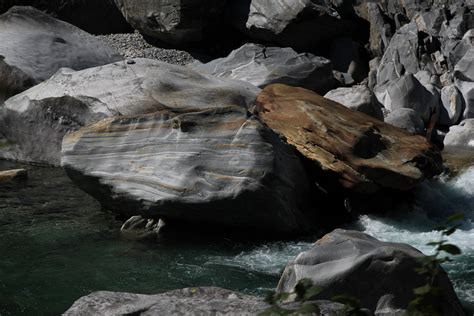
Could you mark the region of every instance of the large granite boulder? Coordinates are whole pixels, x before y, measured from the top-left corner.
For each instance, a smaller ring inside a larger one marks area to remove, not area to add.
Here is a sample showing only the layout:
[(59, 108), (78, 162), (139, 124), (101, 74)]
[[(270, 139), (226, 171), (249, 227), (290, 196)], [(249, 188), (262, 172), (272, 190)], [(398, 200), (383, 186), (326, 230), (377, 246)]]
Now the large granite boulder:
[(233, 24), (252, 38), (268, 42), (277, 43), (284, 47), (288, 46), (293, 48), (298, 51), (311, 51), (316, 48), (321, 42), (349, 32), (349, 30), (336, 10), (330, 6), (319, 1), (309, 0), (281, 0), (277, 1), (259, 0), (246, 0), (242, 1), (230, 1), (230, 10), (233, 17)]
[(386, 116), (385, 121), (387, 123), (403, 129), (413, 134), (424, 135), (425, 133), (425, 125), (422, 119), (418, 113), (414, 110), (410, 108), (398, 108), (391, 112)]
[(121, 56), (114, 50), (93, 36), (65, 22), (57, 20), (42, 12), (31, 7), (13, 7), (7, 12), (0, 16), (0, 103), (7, 98), (20, 92), (51, 77), (60, 67), (67, 67), (75, 70), (79, 70), (102, 65), (121, 60)]
[(12, 144), (8, 147), (0, 148), (0, 157), (24, 161), (45, 163), (59, 166), (62, 137), (67, 133), (110, 116), (149, 113), (168, 108), (209, 108), (227, 105), (236, 105), (244, 108), (253, 104), (259, 89), (245, 82), (209, 77), (198, 73), (188, 68), (172, 65), (149, 59), (135, 59), (132, 63), (120, 62), (79, 71), (62, 69), (48, 80), (6, 101), (0, 109), (0, 131)]
[(309, 182), (299, 159), (290, 147), (286, 145), (273, 133), (252, 117), (248, 117), (247, 108), (240, 106), (226, 106), (223, 102), (222, 107), (202, 109), (197, 108), (169, 109), (146, 115), (124, 116), (109, 118), (66, 135), (62, 145), (62, 165), (72, 180), (81, 188), (99, 200), (104, 208), (113, 210), (125, 217), (141, 215), (147, 218), (159, 218), (168, 223), (173, 221), (210, 224), (216, 228), (231, 227), (259, 232), (300, 233), (311, 229), (311, 223), (305, 213), (310, 203)]
[[(413, 289), (426, 284), (426, 277), (419, 274), (416, 270), (420, 265), (419, 261), (424, 255), (416, 249), (406, 244), (383, 242), (361, 232), (336, 229), (316, 242), (310, 250), (300, 253), (285, 269), (277, 287), (277, 292), (291, 292), (299, 281), (306, 278), (312, 280), (313, 284), (321, 289), (320, 293), (313, 297), (320, 299), (331, 298), (336, 295), (345, 295), (359, 300), (362, 307), (367, 308), (377, 315), (405, 315), (409, 303), (414, 297)], [(434, 281), (434, 286), (441, 288), (440, 294), (432, 304), (444, 315), (466, 315), (454, 291), (451, 283), (445, 271), (439, 266), (440, 271)]]
[(83, 0), (79, 1), (75, 0), (2, 0), (0, 3), (0, 14), (5, 12), (13, 6), (31, 6), (48, 13), (59, 19), (72, 24), (87, 32), (95, 34), (126, 33), (132, 30), (115, 4), (114, 0)]
[(343, 187), (359, 192), (374, 192), (382, 188), (388, 188), (406, 190), (425, 179), (441, 172), (441, 157), (439, 152), (422, 137), (413, 135), (403, 130), (382, 122), (367, 115), (347, 108), (342, 105), (301, 88), (295, 88), (279, 84), (275, 84), (266, 87), (258, 97), (256, 111), (261, 121), (282, 136), (304, 156), (312, 161), (324, 171), (333, 175)]
[(450, 86), (443, 87), (441, 91), (441, 105), (440, 110), (439, 124), (445, 126), (449, 126), (457, 124), (461, 118), (463, 114), (464, 110), (464, 101), (462, 96), (458, 89), (453, 85), (448, 85)]
[(204, 37), (206, 28), (210, 25), (212, 21), (221, 15), (225, 1), (217, 0), (142, 0), (139, 4), (134, 0), (115, 0), (116, 3), (123, 15), (133, 28), (144, 34), (170, 44), (177, 45), (189, 44), (201, 41)]
[(382, 109), (382, 105), (378, 101), (374, 94), (370, 90), (369, 88), (363, 85), (358, 85), (353, 87), (343, 88), (339, 88), (330, 91), (324, 95), (324, 97), (331, 100), (339, 103), (351, 109), (356, 110), (371, 116), (378, 119), (382, 121), (384, 120)]
[(440, 100), (439, 93), (434, 89), (428, 90), (426, 86), (422, 85), (416, 77), (412, 74), (406, 74), (391, 82), (389, 86), (382, 92), (378, 91), (378, 98), (385, 108), (391, 111), (403, 108), (409, 108), (414, 110), (423, 120), (427, 124), (431, 119), (433, 115), (439, 114)]
[[(154, 295), (149, 295), (114, 292), (94, 292), (77, 300), (63, 315), (68, 316), (97, 315), (113, 315), (117, 316), (136, 315), (199, 315), (203, 316), (226, 315), (258, 315), (271, 307), (263, 299), (215, 287), (201, 287), (197, 288), (187, 288)], [(318, 307), (319, 311), (318, 315), (345, 315), (345, 306), (336, 302), (318, 300), (311, 303)], [(286, 309), (296, 311), (302, 305), (289, 303), (281, 306)]]
[(458, 125), (451, 126), (449, 131), (446, 135), (444, 139), (444, 145), (447, 147), (457, 147), (474, 148), (474, 119), (467, 119), (463, 121)]
[(291, 48), (266, 47), (258, 44), (247, 44), (235, 50), (227, 57), (214, 60), (208, 63), (195, 65), (193, 69), (199, 72), (204, 73), (223, 78), (229, 78), (246, 81), (254, 85), (262, 88), (273, 83), (282, 83), (294, 86), (298, 86), (315, 91), (319, 93), (324, 93), (333, 87), (335, 81), (332, 71), (332, 65), (330, 60), (307, 53), (298, 54)]
[(474, 47), (470, 48), (456, 65), (454, 71), (455, 84), (461, 93), (464, 99), (465, 109), (462, 118), (474, 118)]

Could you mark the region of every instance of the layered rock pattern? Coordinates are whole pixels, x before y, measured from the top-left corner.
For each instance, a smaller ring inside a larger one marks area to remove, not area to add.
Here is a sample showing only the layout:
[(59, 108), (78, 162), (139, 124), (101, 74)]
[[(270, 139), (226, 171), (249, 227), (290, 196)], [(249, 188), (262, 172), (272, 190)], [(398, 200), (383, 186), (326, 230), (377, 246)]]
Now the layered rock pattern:
[(199, 72), (223, 78), (228, 78), (245, 81), (262, 88), (273, 83), (281, 83), (301, 87), (315, 91), (319, 93), (324, 93), (333, 87), (334, 83), (334, 79), (331, 62), (325, 58), (306, 53), (299, 54), (290, 48), (267, 47), (257, 44), (247, 44), (234, 51), (227, 57), (214, 60), (208, 63), (194, 66), (193, 69)]
[(13, 7), (7, 12), (0, 16), (0, 103), (7, 98), (20, 92), (51, 77), (60, 67), (66, 67), (76, 70), (80, 70), (107, 64), (121, 60), (121, 56), (113, 49), (87, 33), (65, 22), (59, 21), (40, 11), (30, 7)]
[(313, 161), (325, 171), (334, 174), (343, 187), (360, 192), (374, 192), (381, 188), (389, 188), (407, 190), (424, 179), (441, 172), (441, 155), (424, 138), (412, 135), (400, 129), (382, 122), (362, 113), (348, 109), (337, 103), (304, 89), (275, 84), (266, 87), (258, 97), (256, 110), (261, 121), (282, 136), (304, 156)]
[(59, 165), (61, 140), (66, 133), (110, 116), (150, 113), (167, 108), (209, 108), (232, 105), (240, 106), (244, 108), (253, 104), (259, 89), (245, 82), (214, 78), (197, 73), (187, 68), (146, 59), (135, 59), (132, 64), (121, 62), (75, 72), (69, 69), (62, 69), (50, 79), (8, 100), (0, 110), (0, 131), (13, 145), (6, 148), (0, 148), (0, 156), (18, 160), (45, 163)]
[(255, 118), (248, 118), (246, 109), (241, 107), (222, 107), (213, 109), (201, 110), (197, 109), (165, 110), (147, 115), (116, 117), (103, 120), (64, 137), (62, 149), (62, 164), (74, 182), (101, 202), (103, 206), (127, 217), (139, 214), (145, 217), (196, 223), (205, 223), (258, 231), (302, 232), (309, 229), (310, 223), (304, 212), (305, 204), (309, 203), (308, 184), (302, 165), (290, 147), (283, 144), (278, 137), (265, 128)]
[[(361, 305), (378, 315), (403, 315), (410, 302), (414, 297), (413, 289), (425, 285), (427, 279), (416, 271), (420, 264), (418, 260), (424, 256), (421, 252), (406, 244), (383, 242), (361, 232), (336, 229), (316, 242), (310, 250), (300, 253), (285, 269), (277, 287), (277, 292), (292, 292), (299, 280), (306, 278), (312, 280), (314, 285), (320, 287), (322, 291), (314, 297), (320, 299), (342, 294), (359, 300)], [(445, 271), (439, 266), (440, 272), (436, 277), (433, 284), (441, 289), (440, 294), (431, 303), (444, 315), (465, 315), (462, 306), (457, 298), (450, 281)]]

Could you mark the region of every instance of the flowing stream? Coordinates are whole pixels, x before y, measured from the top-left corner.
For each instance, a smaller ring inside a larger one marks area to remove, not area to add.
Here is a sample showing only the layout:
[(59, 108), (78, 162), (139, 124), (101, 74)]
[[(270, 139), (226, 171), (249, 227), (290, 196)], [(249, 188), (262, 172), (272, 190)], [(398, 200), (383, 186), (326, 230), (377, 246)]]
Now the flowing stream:
[[(300, 252), (310, 248), (314, 240), (256, 243), (238, 242), (224, 238), (209, 240), (188, 236), (155, 242), (135, 242), (122, 239), (118, 232), (120, 224), (111, 214), (101, 211), (97, 202), (74, 186), (61, 169), (24, 166), (0, 160), (0, 170), (22, 167), (29, 169), (29, 180), (27, 185), (0, 187), (0, 315), (57, 315), (63, 312), (79, 297), (98, 290), (123, 291), (151, 294), (183, 287), (213, 285), (252, 294), (262, 295), (276, 286), (280, 273), (287, 262)], [(466, 213), (466, 218), (460, 230), (451, 236), (450, 241), (462, 248), (462, 255), (455, 257), (453, 262), (445, 266), (463, 303), (471, 309), (474, 305), (474, 228), (472, 222), (474, 218), (474, 166), (465, 170), (454, 179), (425, 183), (416, 190), (416, 201), (409, 209), (389, 218), (363, 216), (348, 228), (362, 230), (382, 240), (408, 243), (429, 254), (432, 250), (426, 243), (440, 238), (433, 228), (451, 214), (462, 211)]]

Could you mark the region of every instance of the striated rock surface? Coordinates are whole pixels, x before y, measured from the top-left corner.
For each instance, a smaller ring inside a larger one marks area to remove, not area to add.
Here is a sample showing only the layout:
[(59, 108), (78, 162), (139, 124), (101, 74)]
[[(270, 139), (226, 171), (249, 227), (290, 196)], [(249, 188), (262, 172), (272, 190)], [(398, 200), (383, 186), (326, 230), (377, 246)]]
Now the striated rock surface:
[[(187, 288), (154, 295), (149, 295), (114, 292), (94, 292), (77, 300), (63, 315), (68, 316), (91, 315), (114, 315), (118, 316), (135, 315), (199, 315), (203, 316), (226, 315), (257, 315), (271, 307), (260, 298), (215, 287), (200, 287), (198, 288)], [(319, 300), (310, 302), (320, 309), (320, 315), (344, 315), (345, 307), (339, 303)], [(295, 310), (302, 306), (293, 303), (284, 305), (284, 309)]]
[[(299, 280), (306, 278), (312, 280), (313, 284), (321, 288), (321, 292), (313, 297), (317, 299), (323, 299), (342, 294), (359, 300), (362, 307), (367, 308), (377, 315), (404, 315), (410, 301), (414, 298), (413, 289), (422, 286), (426, 283), (426, 278), (415, 271), (420, 265), (418, 260), (424, 256), (421, 252), (407, 244), (383, 242), (361, 232), (336, 229), (316, 242), (310, 250), (300, 253), (285, 269), (277, 287), (277, 292), (292, 292)], [(466, 315), (454, 291), (451, 283), (445, 271), (439, 266), (440, 272), (434, 280), (434, 286), (441, 288), (440, 295), (431, 303), (444, 315)]]
[(233, 105), (245, 107), (253, 104), (259, 89), (245, 82), (214, 78), (200, 74), (190, 69), (147, 59), (135, 59), (132, 64), (121, 62), (75, 72), (69, 69), (62, 69), (50, 79), (6, 101), (4, 106), (0, 108), (0, 132), (13, 144), (6, 148), (0, 148), (0, 157), (24, 161), (46, 163), (56, 165), (60, 164), (60, 150), (62, 137), (67, 133), (110, 116), (149, 113), (168, 108), (209, 108)]
[(319, 93), (324, 93), (333, 87), (334, 83), (331, 61), (325, 58), (306, 53), (299, 54), (290, 48), (268, 47), (257, 44), (247, 44), (234, 51), (227, 57), (214, 60), (206, 64), (195, 65), (193, 69), (200, 72), (223, 78), (228, 78), (246, 81), (254, 85), (262, 88), (273, 83), (281, 83), (301, 87), (315, 91)]
[(200, 41), (205, 34), (205, 28), (210, 25), (210, 21), (218, 17), (222, 12), (222, 8), (225, 2), (220, 0), (161, 0), (157, 1), (153, 0), (142, 0), (139, 4), (134, 0), (115, 0), (116, 3), (123, 15), (133, 28), (151, 37), (156, 38), (164, 42), (177, 45), (183, 44), (187, 44)]
[(93, 36), (68, 23), (57, 20), (42, 12), (31, 7), (13, 7), (7, 12), (0, 16), (0, 103), (9, 97), (27, 89), (49, 78), (61, 67), (66, 67), (78, 70), (102, 65), (121, 60), (121, 56), (114, 50)]
[(255, 119), (247, 117), (247, 110), (242, 107), (224, 107), (204, 110), (196, 108), (160, 111), (153, 114), (109, 118), (64, 136), (62, 151), (62, 165), (77, 185), (100, 201), (105, 208), (110, 209), (126, 217), (141, 215), (147, 218), (160, 218), (166, 222), (175, 221), (212, 224), (216, 227), (231, 227), (256, 232), (270, 231), (288, 233), (300, 233), (311, 228), (309, 218), (304, 212), (311, 201), (308, 187), (309, 183), (299, 159), (290, 147), (282, 143), (280, 139)]
[(382, 105), (378, 101), (374, 94), (370, 90), (368, 87), (361, 85), (345, 88), (339, 88), (330, 91), (324, 95), (324, 97), (331, 100), (339, 103), (351, 109), (356, 110), (371, 116), (378, 119), (382, 121), (384, 120), (382, 109)]
[(341, 105), (302, 88), (295, 88), (279, 84), (267, 86), (258, 97), (256, 111), (261, 121), (283, 137), (303, 155), (327, 172), (334, 173), (342, 186), (360, 192), (374, 192), (381, 188), (408, 189), (425, 179), (441, 172), (441, 157), (439, 152), (422, 137), (412, 135), (398, 128), (384, 123), (365, 114), (348, 109)]

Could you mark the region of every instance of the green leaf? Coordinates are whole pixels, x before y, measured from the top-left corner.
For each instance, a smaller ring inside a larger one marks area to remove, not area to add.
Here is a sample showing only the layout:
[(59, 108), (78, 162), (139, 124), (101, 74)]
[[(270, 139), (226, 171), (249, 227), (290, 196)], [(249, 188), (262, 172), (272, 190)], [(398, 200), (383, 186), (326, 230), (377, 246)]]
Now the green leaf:
[(465, 217), (464, 213), (460, 212), (461, 213), (457, 213), (448, 217), (446, 222), (449, 223), (451, 223), (457, 221), (461, 221), (465, 219)]
[(443, 232), (444, 235), (449, 236), (453, 234), (455, 231), (456, 233), (457, 227), (457, 226), (453, 227), (452, 227), (448, 229), (447, 229), (444, 231)]
[(462, 252), (459, 247), (456, 246), (452, 244), (444, 244), (442, 245), (441, 245), (437, 248), (441, 251), (443, 251), (452, 255), (460, 255)]
[(432, 246), (437, 246), (441, 243), (437, 242), (430, 242), (425, 245)]

